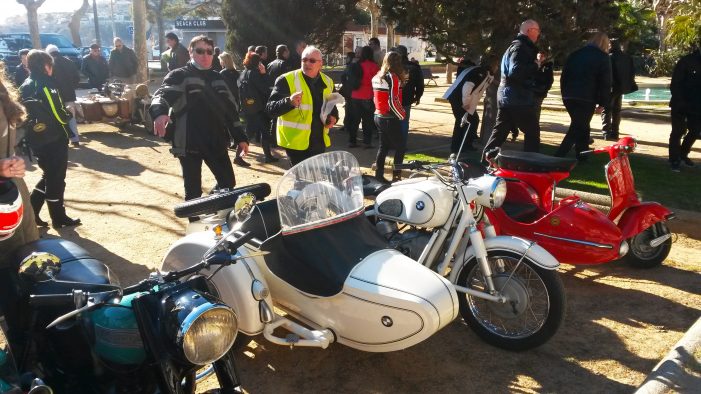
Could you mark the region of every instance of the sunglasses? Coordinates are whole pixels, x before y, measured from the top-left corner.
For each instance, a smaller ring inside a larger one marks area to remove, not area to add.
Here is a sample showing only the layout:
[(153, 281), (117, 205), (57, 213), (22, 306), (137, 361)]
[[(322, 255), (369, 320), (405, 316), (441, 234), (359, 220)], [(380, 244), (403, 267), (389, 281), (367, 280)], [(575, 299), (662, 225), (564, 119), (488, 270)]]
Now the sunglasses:
[(320, 59), (307, 58), (303, 58), (302, 61), (304, 63), (309, 63), (314, 64), (321, 61)]
[(208, 55), (213, 55), (213, 49), (196, 48), (195, 47), (194, 52), (199, 55), (204, 55), (205, 53)]

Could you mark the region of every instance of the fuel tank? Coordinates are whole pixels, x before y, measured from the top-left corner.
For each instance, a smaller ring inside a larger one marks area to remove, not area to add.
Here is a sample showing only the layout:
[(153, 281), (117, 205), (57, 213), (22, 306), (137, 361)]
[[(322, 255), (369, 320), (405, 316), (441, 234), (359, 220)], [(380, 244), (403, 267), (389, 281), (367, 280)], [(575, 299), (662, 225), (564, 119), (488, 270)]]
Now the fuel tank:
[(378, 217), (423, 227), (431, 228), (443, 225), (448, 218), (453, 205), (454, 196), (452, 191), (435, 178), (413, 178), (396, 183), (379, 194), (376, 199), (376, 206)]

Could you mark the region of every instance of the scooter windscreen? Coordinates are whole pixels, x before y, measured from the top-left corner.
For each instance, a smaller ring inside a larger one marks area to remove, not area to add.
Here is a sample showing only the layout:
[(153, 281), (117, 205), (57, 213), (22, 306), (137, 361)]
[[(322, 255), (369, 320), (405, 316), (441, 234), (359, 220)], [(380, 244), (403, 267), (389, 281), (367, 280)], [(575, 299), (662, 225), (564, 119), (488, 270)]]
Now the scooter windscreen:
[(277, 200), (280, 217), (281, 228), (283, 234), (290, 234), (330, 225), (362, 214), (364, 209), (363, 202), (362, 175), (357, 160), (352, 154), (342, 151), (336, 151), (320, 154), (299, 163), (286, 172), (277, 184)]

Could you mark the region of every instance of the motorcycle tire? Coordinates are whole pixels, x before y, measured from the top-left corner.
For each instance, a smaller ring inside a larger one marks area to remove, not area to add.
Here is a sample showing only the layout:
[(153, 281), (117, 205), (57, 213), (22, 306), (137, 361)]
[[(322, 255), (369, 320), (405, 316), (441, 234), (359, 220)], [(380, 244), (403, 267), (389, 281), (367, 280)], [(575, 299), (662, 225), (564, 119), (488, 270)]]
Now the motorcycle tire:
[[(502, 304), (458, 292), (460, 312), (467, 325), (484, 341), (494, 346), (511, 351), (523, 351), (537, 347), (545, 343), (556, 333), (565, 317), (566, 298), (562, 281), (556, 270), (546, 270), (536, 265), (526, 257), (513, 275), (509, 268), (516, 267), (522, 256), (510, 250), (488, 250), (488, 259), (494, 273), (493, 280), (497, 289), (503, 288), (504, 292), (513, 299), (522, 299), (520, 304)], [(473, 257), (463, 265), (457, 279), (457, 285), (485, 292), (487, 287), (476, 257)], [(497, 270), (497, 261), (508, 268), (499, 274)]]
[(669, 254), (671, 249), (672, 239), (671, 237), (661, 244), (655, 247), (649, 246), (649, 241), (653, 239), (665, 234), (671, 233), (664, 222), (658, 222), (628, 240), (629, 244), (629, 251), (624, 258), (629, 264), (637, 268), (652, 268), (662, 264)]
[(253, 184), (253, 185), (237, 188), (233, 190), (197, 198), (178, 204), (174, 208), (175, 217), (184, 218), (214, 213), (220, 210), (232, 208), (240, 195), (246, 192), (250, 192), (254, 194), (259, 201), (261, 201), (270, 194), (270, 186), (266, 184)]

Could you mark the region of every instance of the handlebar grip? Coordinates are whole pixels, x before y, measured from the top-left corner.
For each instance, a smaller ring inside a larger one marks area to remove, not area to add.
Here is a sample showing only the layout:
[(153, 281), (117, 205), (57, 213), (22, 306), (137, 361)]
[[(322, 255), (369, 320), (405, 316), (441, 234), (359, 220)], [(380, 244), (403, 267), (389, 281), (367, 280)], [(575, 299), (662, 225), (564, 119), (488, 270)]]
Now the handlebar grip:
[(254, 237), (254, 235), (252, 231), (247, 231), (242, 235), (234, 241), (229, 244), (228, 247), (234, 251)]
[(29, 304), (33, 306), (73, 306), (75, 301), (74, 300), (74, 296), (73, 292), (68, 294), (62, 294), (40, 295), (30, 295), (29, 300)]

